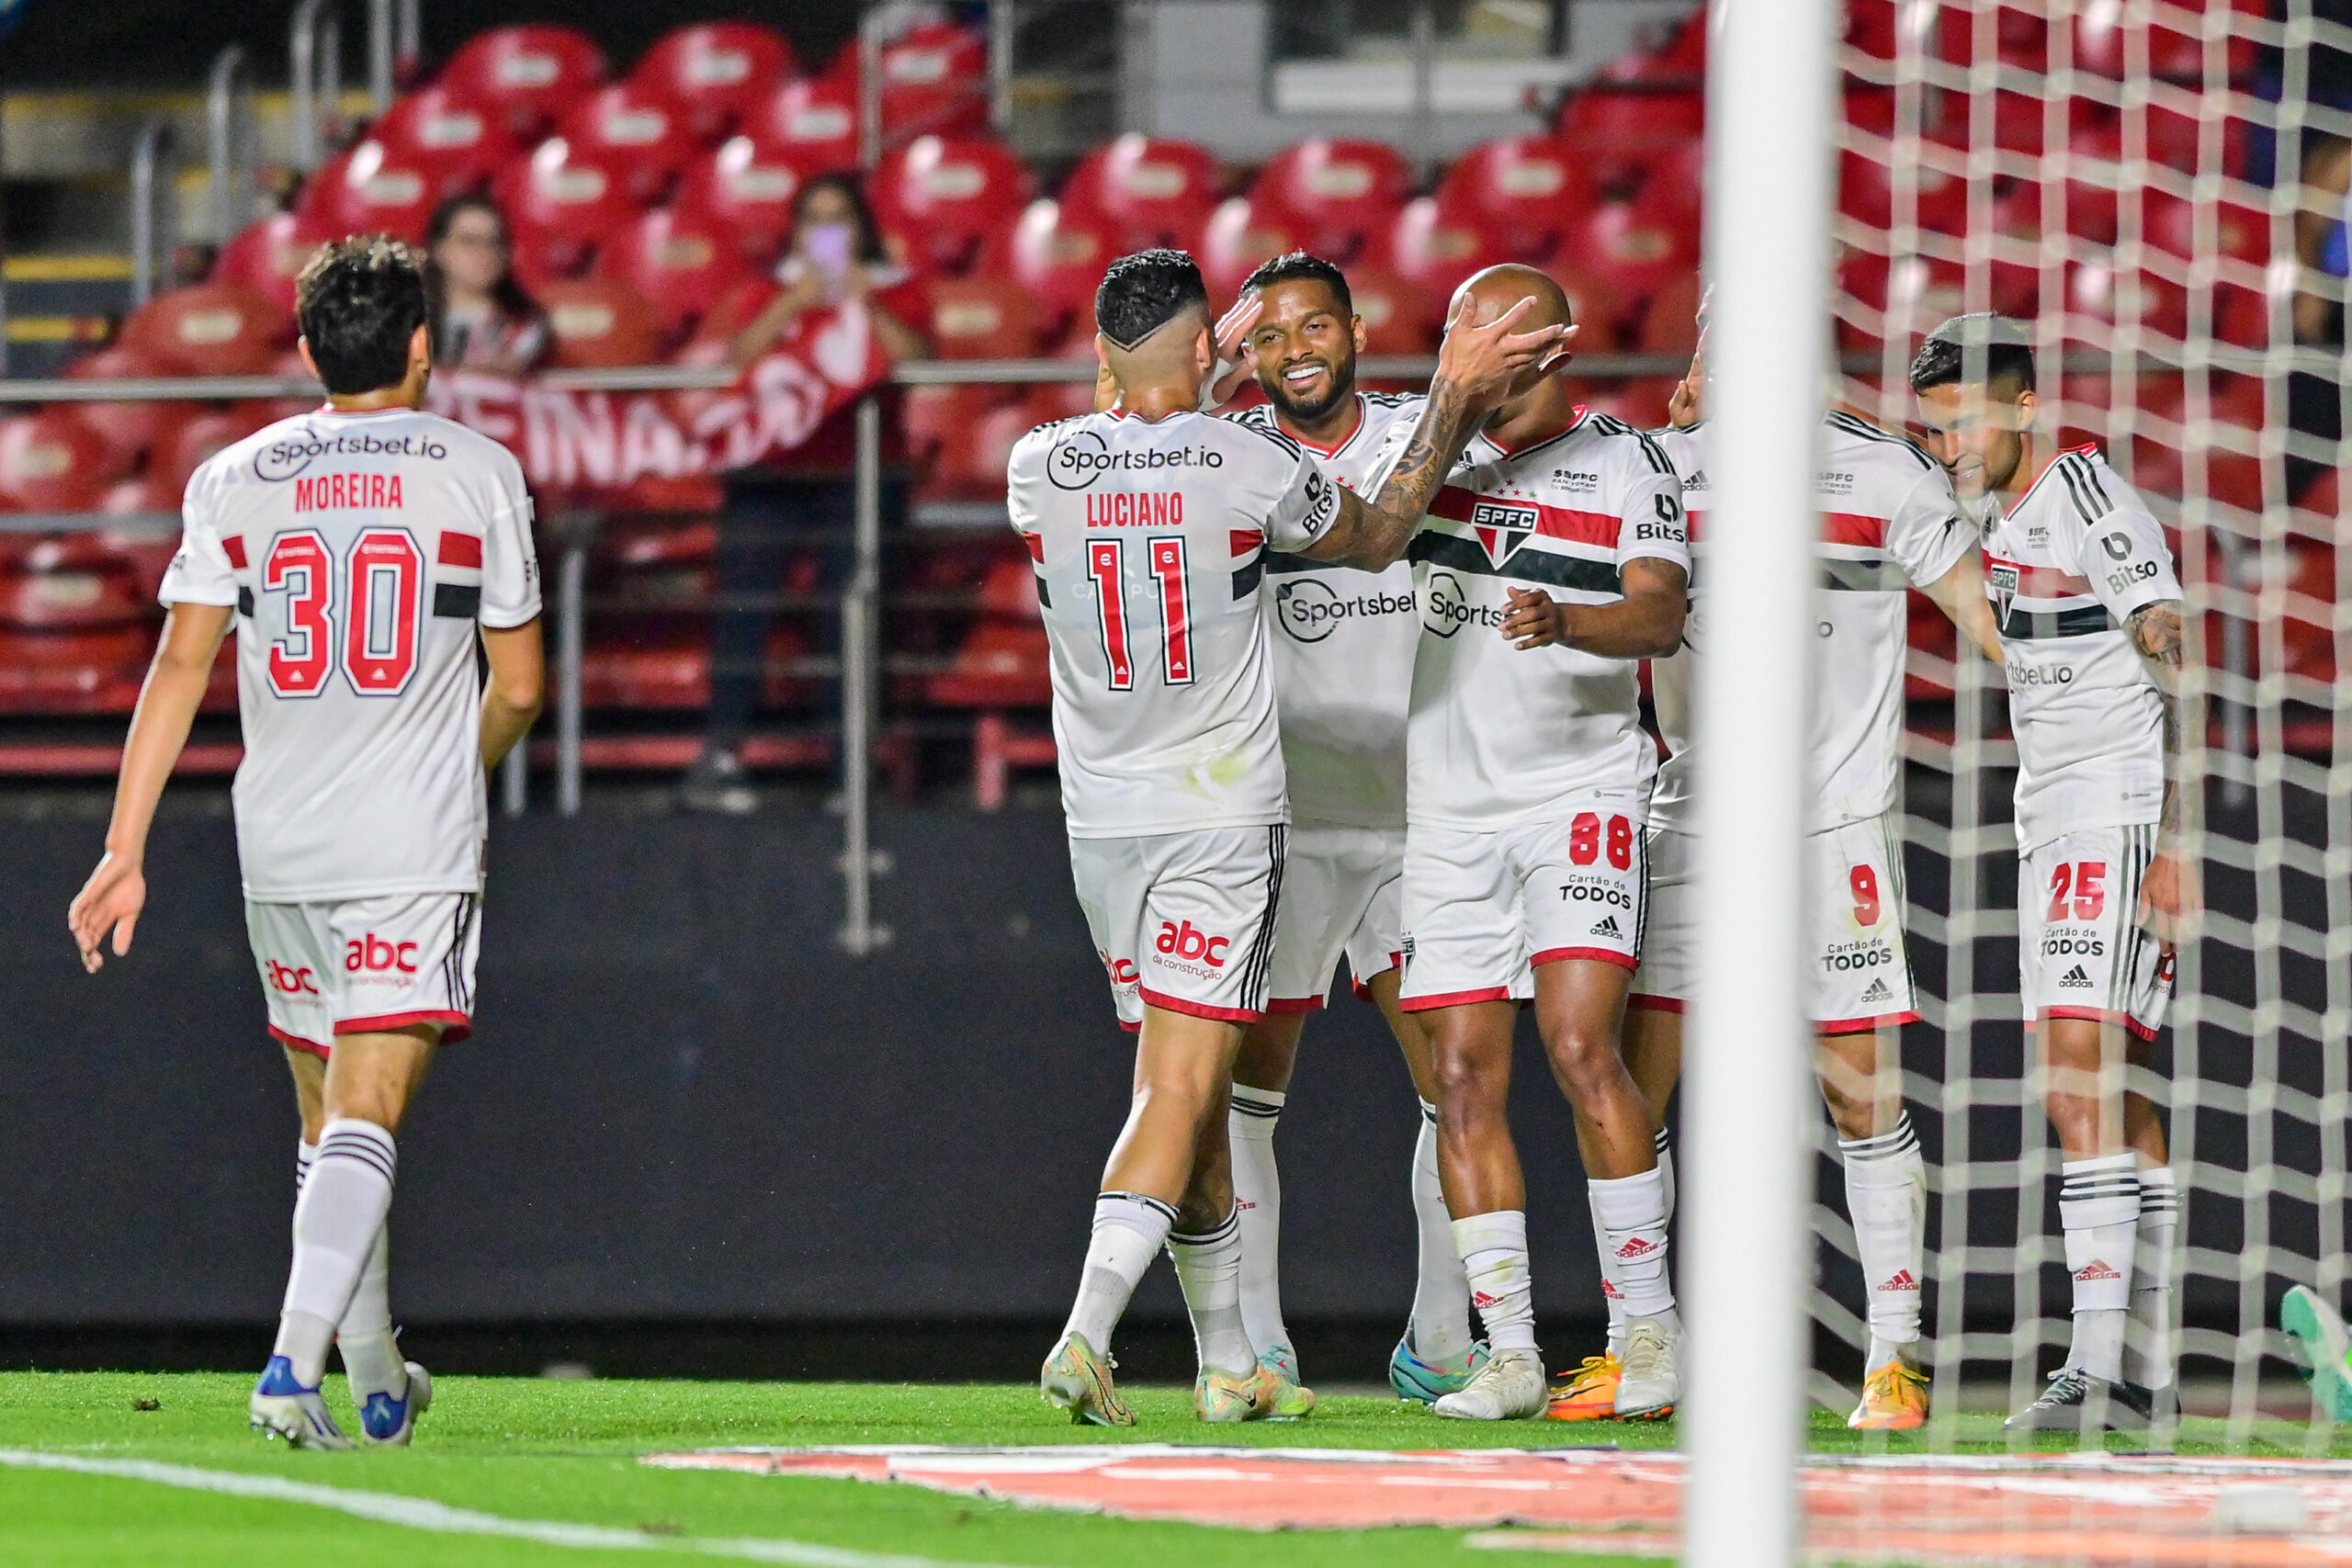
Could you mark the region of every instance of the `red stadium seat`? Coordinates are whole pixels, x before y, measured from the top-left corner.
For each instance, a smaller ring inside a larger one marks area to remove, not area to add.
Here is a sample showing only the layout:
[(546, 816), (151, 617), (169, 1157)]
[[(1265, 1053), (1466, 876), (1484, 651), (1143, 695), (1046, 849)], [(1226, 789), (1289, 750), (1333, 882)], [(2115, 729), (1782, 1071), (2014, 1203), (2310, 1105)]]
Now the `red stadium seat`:
[(2288, 672), (2331, 684), (2337, 679), (2337, 635), (2333, 623), (2338, 613), (2336, 546), (2302, 544), (2289, 547), (2294, 572), (2285, 586), (2290, 596), (2280, 626)]
[(975, 438), (978, 423), (1004, 401), (1002, 387), (922, 386), (908, 389), (901, 408), (901, 424), (910, 457), (923, 476), (918, 495), (926, 502), (993, 499), (1003, 492), (1004, 476), (1001, 469), (991, 477), (977, 466)]
[(2099, 253), (2071, 263), (2066, 269), (2068, 310), (2099, 323), (2094, 338), (2106, 342), (2110, 330), (2132, 318), (2140, 330), (2177, 339), (2186, 336), (2188, 327), (2189, 298), (2186, 287), (2151, 272), (2134, 271), (2120, 266), (2111, 253)]
[(308, 231), (334, 236), (381, 231), (417, 245), (424, 240), (432, 213), (443, 195), (429, 166), (371, 138), (322, 164), (304, 186), (296, 209), (299, 224)]
[(1442, 306), (1462, 281), (1479, 269), (1512, 258), (1494, 228), (1476, 217), (1442, 208), (1438, 197), (1424, 197), (1408, 203), (1400, 214), (1390, 242), (1389, 257), (1397, 273), (1426, 289)]
[(2322, 471), (2294, 502), (2294, 513), (2289, 525), (2291, 530), (2315, 540), (2352, 539), (2352, 519), (2345, 515), (2340, 475), (2335, 468)]
[(424, 172), (436, 198), (461, 190), (484, 189), (499, 169), (526, 150), (497, 108), (444, 85), (429, 88), (400, 97), (369, 129), (369, 137), (398, 155), (403, 164)]
[[(2049, 56), (2048, 25), (2041, 15), (2007, 6), (1989, 7), (1947, 4), (1939, 6), (1939, 23), (1932, 39), (1924, 40), (1945, 63), (1965, 67), (1984, 59), (2023, 71), (2039, 73), (2047, 71)], [(1979, 18), (1989, 16), (1990, 19), (1988, 30)]]
[[(131, 401), (59, 404), (96, 433), (127, 469), (144, 455), (166, 428), (200, 412), (201, 405), (190, 401)], [(176, 373), (172, 366), (135, 347), (118, 344), (86, 355), (69, 366), (64, 374), (73, 379), (126, 379), (167, 377)]]
[(22, 630), (80, 631), (139, 625), (148, 620), (153, 601), (128, 570), (72, 567), (60, 570), (0, 571), (0, 625)]
[(781, 252), (790, 231), (796, 197), (808, 173), (763, 139), (737, 135), (691, 167), (675, 205), (680, 211), (733, 235), (735, 251), (743, 260), (765, 266)]
[[(1050, 658), (1046, 635), (1041, 625), (990, 615), (978, 621), (953, 659), (950, 669), (930, 680), (926, 696), (931, 705), (946, 707), (1009, 708), (1047, 706), (1051, 701)], [(1034, 604), (1034, 575), (1025, 560), (1013, 563), (1012, 569), (1031, 580), (1029, 592)]]
[(1839, 310), (1841, 340), (1852, 348), (1875, 348), (1886, 334), (1906, 342), (1923, 336), (1944, 320), (1962, 312), (1965, 277), (1960, 265), (1937, 258), (1907, 255), (1891, 265), (1887, 257), (1849, 250), (1839, 267), (1840, 288), (1853, 303)]
[(629, 286), (605, 278), (552, 281), (537, 299), (548, 319), (552, 344), (552, 363), (562, 367), (595, 368), (643, 365), (657, 361), (664, 329), (662, 315)]
[(146, 478), (153, 484), (156, 497), (172, 497), (170, 504), (175, 506), (194, 471), (214, 454), (274, 422), (277, 412), (266, 403), (249, 402), (211, 409), (167, 430), (151, 455)]
[(1400, 152), (1384, 142), (1317, 137), (1283, 151), (1264, 165), (1249, 193), (1250, 208), (1264, 219), (1296, 231), (1305, 248), (1344, 264), (1379, 244), (1393, 225), (1397, 212), (1413, 193), (1413, 172)]
[(1641, 326), (1636, 346), (1643, 353), (1681, 355), (1695, 352), (1698, 342), (1698, 312), (1703, 295), (1703, 280), (1694, 268), (1676, 279), (1669, 280), (1652, 294), (1642, 315)]
[(1425, 354), (1436, 347), (1442, 301), (1433, 299), (1427, 288), (1387, 265), (1376, 263), (1350, 265), (1347, 275), (1355, 311), (1365, 326), (1367, 354), (1384, 355)]
[(599, 247), (595, 273), (625, 283), (655, 310), (664, 339), (676, 339), (707, 316), (728, 294), (756, 275), (739, 248), (737, 236), (697, 208), (683, 207), (648, 211), (612, 235)]
[(1249, 274), (1265, 260), (1302, 247), (1295, 220), (1279, 209), (1262, 209), (1253, 199), (1236, 197), (1222, 202), (1211, 216), (1192, 249), (1201, 267), (1214, 301), (1220, 307), (1238, 291)]
[(1019, 210), (1032, 194), (1029, 173), (1007, 148), (990, 141), (925, 135), (883, 158), (868, 186), (881, 223), (907, 243), (910, 260), (919, 267), (955, 270), (971, 262), (985, 237), (1005, 227), (1008, 216)]
[(532, 252), (545, 266), (567, 275), (580, 269), (598, 243), (636, 217), (639, 209), (629, 197), (628, 165), (623, 160), (576, 150), (560, 137), (543, 141), (526, 162), (510, 166), (499, 178), (495, 191), (508, 221), (518, 256)]
[(1626, 315), (1619, 319), (1626, 325), (1635, 325), (1641, 306), (1653, 295), (1689, 277), (1698, 267), (1697, 236), (1656, 215), (1645, 203), (1611, 201), (1589, 210), (1568, 230), (1556, 270), (1594, 280), (1617, 297)]
[[(987, 41), (979, 32), (946, 24), (919, 26), (884, 46), (879, 62), (882, 120), (887, 143), (895, 148), (920, 135), (984, 135), (989, 128), (989, 72)], [(858, 45), (854, 39), (838, 52), (824, 74), (827, 81), (854, 96), (860, 77)]]
[(1626, 54), (1602, 66), (1601, 79), (1613, 83), (1667, 83), (1691, 89), (1703, 78), (1707, 56), (1707, 9), (1702, 4), (1683, 21), (1665, 42), (1655, 49)]
[(153, 635), (142, 626), (85, 633), (0, 633), (0, 712), (25, 714), (88, 714), (127, 712), (135, 704), (152, 649)]
[[(2167, 106), (2150, 103), (2145, 112), (2145, 142), (2150, 160), (2185, 173), (2198, 173), (2205, 165), (2204, 115), (2182, 112)], [(2246, 118), (2221, 114), (2230, 101), (2217, 94), (2199, 105), (2222, 124), (2216, 145), (2221, 161), (2213, 168), (2234, 178), (2247, 178), (2252, 125)]]
[(1048, 334), (1061, 333), (1080, 321), (1091, 321), (1093, 297), (1105, 267), (1119, 253), (1115, 238), (1102, 220), (1089, 214), (1073, 211), (1048, 198), (1031, 202), (1014, 228), (1008, 249), (1011, 274), (1040, 300)]
[(109, 483), (128, 469), (131, 455), (114, 449), (70, 409), (60, 407), (35, 413), (21, 413), (0, 418), (0, 492), (24, 512), (69, 513), (95, 510)]
[(562, 136), (567, 147), (623, 170), (625, 189), (631, 201), (649, 205), (662, 198), (684, 169), (702, 150), (688, 126), (686, 111), (634, 80), (600, 88), (580, 104), (562, 121)]
[(1593, 87), (1568, 97), (1555, 123), (1555, 136), (1585, 151), (1596, 184), (1603, 189), (1625, 195), (1638, 186), (1660, 157), (1701, 141), (1703, 131), (1703, 96), (1695, 88), (1653, 91)]
[(306, 226), (294, 213), (280, 212), (253, 223), (222, 246), (215, 260), (209, 282), (241, 286), (259, 295), (290, 319), (296, 301), (296, 282), (302, 267), (329, 235), (326, 230)]
[[(2194, 86), (2205, 83), (2205, 50), (2200, 35), (2149, 20), (2145, 7), (2108, 5), (2083, 7), (2074, 18), (2074, 69), (2118, 79), (2132, 75), (2151, 75)], [(2259, 45), (2251, 33), (2240, 28), (2233, 31), (2220, 56), (2225, 82), (2252, 71)], [(2238, 4), (2211, 3), (2201, 9), (2235, 11), (2239, 19), (2267, 20), (2268, 7), (2260, 0), (2239, 0)]]
[(1085, 155), (1072, 172), (1060, 196), (1063, 206), (1096, 214), (1106, 220), (1125, 251), (1158, 245), (1184, 245), (1197, 234), (1218, 201), (1222, 176), (1214, 152), (1197, 144), (1129, 133)]
[[(1867, 227), (1883, 231), (1894, 223), (1894, 170), (1886, 161), (1849, 151), (1840, 155), (1839, 210)], [(1913, 220), (1922, 231), (1958, 237), (1966, 231), (1969, 193), (1968, 181), (1922, 160), (1911, 164), (1914, 192)]]
[(1437, 197), (1448, 213), (1473, 216), (1495, 230), (1501, 243), (1516, 259), (1539, 263), (1556, 253), (1568, 228), (1597, 205), (1600, 197), (1580, 149), (1553, 137), (1507, 137), (1470, 150), (1447, 169)]
[(630, 74), (630, 85), (677, 107), (692, 136), (708, 141), (729, 135), (758, 104), (796, 71), (797, 62), (790, 40), (771, 28), (740, 21), (688, 25), (666, 33), (647, 51)]
[(528, 140), (541, 134), (562, 111), (605, 80), (607, 67), (601, 50), (582, 33), (563, 27), (527, 25), (494, 28), (474, 35), (449, 62), (442, 75), (439, 85), (500, 109), (512, 134)]
[(1012, 279), (995, 276), (936, 278), (928, 288), (932, 301), (931, 334), (939, 356), (946, 358), (1019, 358), (1035, 355), (1041, 343), (1037, 302)]
[(292, 316), (274, 309), (266, 299), (236, 285), (206, 284), (171, 290), (153, 298), (126, 321), (118, 340), (172, 367), (181, 374), (212, 376), (263, 374), (268, 370), (280, 345), (295, 335)]
[(855, 170), (860, 164), (857, 98), (854, 83), (848, 85), (821, 79), (788, 81), (745, 114), (743, 130), (761, 143), (763, 151), (791, 164), (805, 175), (841, 170)]

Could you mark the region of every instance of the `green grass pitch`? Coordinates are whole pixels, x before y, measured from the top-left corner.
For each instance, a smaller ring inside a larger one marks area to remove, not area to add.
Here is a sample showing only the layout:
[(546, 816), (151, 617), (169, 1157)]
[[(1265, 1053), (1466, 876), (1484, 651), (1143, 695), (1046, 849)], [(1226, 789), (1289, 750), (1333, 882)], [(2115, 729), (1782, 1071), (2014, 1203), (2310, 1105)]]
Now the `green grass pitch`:
[[(713, 1562), (693, 1538), (763, 1540), (900, 1555), (900, 1568), (929, 1562), (1100, 1568), (1170, 1563), (1284, 1568), (1326, 1564), (1629, 1564), (1635, 1561), (1472, 1550), (1456, 1530), (1265, 1533), (1062, 1514), (862, 1482), (648, 1470), (635, 1461), (640, 1453), (732, 1444), (1026, 1444), (1115, 1440), (1112, 1433), (1069, 1427), (1026, 1387), (598, 1382), (444, 1378), (413, 1450), (326, 1454), (290, 1451), (245, 1429), (245, 1375), (0, 1374), (0, 1450), (146, 1461), (419, 1498), (511, 1519), (601, 1526), (642, 1537), (627, 1562)], [(611, 1551), (419, 1529), (288, 1500), (216, 1495), (137, 1479), (0, 1467), (0, 1564), (106, 1568), (168, 1562), (181, 1568), (327, 1559), (436, 1568), (579, 1563)], [(1185, 1390), (1148, 1387), (1128, 1391), (1142, 1418), (1135, 1440), (1397, 1449), (1616, 1442), (1624, 1447), (1671, 1445), (1674, 1425), (1448, 1424), (1389, 1398), (1336, 1397), (1306, 1423), (1205, 1429), (1192, 1419)], [(1816, 1413), (1812, 1439), (1820, 1450), (1851, 1450), (1860, 1445), (1833, 1416)], [(2188, 1423), (2183, 1450), (2212, 1450), (2219, 1423)], [(2303, 1453), (2301, 1431), (2280, 1427), (2256, 1451)], [(1967, 1417), (1971, 1443), (1996, 1444), (1997, 1418)]]

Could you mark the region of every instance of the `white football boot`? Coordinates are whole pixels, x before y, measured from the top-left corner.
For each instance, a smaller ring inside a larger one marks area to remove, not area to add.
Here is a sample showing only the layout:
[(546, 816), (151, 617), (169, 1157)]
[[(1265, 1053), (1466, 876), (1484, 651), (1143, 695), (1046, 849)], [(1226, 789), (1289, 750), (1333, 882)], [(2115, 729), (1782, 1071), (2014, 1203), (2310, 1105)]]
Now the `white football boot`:
[(1659, 1419), (1671, 1415), (1679, 1397), (1681, 1334), (1679, 1327), (1670, 1329), (1660, 1318), (1636, 1318), (1629, 1320), (1621, 1377), (1614, 1408), (1616, 1419)]
[(1430, 1406), (1439, 1416), (1458, 1419), (1489, 1421), (1543, 1416), (1547, 1407), (1546, 1372), (1539, 1354), (1532, 1350), (1496, 1348), (1459, 1391), (1441, 1396)]
[(273, 1355), (250, 1400), (249, 1414), (251, 1425), (267, 1436), (283, 1438), (293, 1447), (337, 1450), (348, 1450), (354, 1447), (329, 1413), (318, 1388), (300, 1385), (287, 1357)]
[(399, 1446), (410, 1443), (417, 1419), (430, 1408), (434, 1389), (429, 1373), (419, 1363), (405, 1361), (406, 1388), (403, 1395), (396, 1400), (388, 1391), (370, 1393), (360, 1407), (360, 1421), (363, 1438), (370, 1446)]

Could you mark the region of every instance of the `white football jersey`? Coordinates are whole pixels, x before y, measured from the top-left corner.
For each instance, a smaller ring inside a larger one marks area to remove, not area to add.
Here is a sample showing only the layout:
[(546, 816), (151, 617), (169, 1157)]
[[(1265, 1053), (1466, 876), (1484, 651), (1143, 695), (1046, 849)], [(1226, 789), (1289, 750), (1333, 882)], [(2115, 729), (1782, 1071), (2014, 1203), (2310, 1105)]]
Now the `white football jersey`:
[(2021, 852), (2078, 829), (2154, 823), (2160, 819), (2165, 782), (2162, 694), (2123, 626), (2142, 605), (2182, 596), (2162, 527), (2135, 492), (2119, 479), (2093, 446), (2063, 450), (2006, 513), (1989, 508), (1984, 531), (1987, 581), (2006, 653), (2011, 720), (2019, 755), (2015, 818)]
[[(1881, 816), (1896, 806), (1900, 775), (1908, 621), (1906, 586), (1939, 581), (1975, 545), (1975, 531), (1960, 507), (1944, 468), (1917, 445), (1854, 415), (1836, 411), (1827, 415), (1815, 498), (1823, 519), (1815, 608), (1819, 658), (1812, 714), (1810, 831), (1822, 831)], [(1654, 705), (1668, 756), (1659, 768), (1650, 819), (1682, 832), (1697, 831), (1691, 739), (1696, 650), (1703, 647), (1704, 520), (1711, 484), (1706, 469), (1708, 439), (1705, 424), (1652, 433), (1682, 474), (1694, 566), (1691, 605), (1680, 650), (1650, 665)]]
[(351, 414), (325, 409), (273, 424), (214, 455), (190, 478), (183, 503), (184, 539), (159, 591), (162, 601), (235, 607), (243, 754), (232, 791), (245, 896), (260, 902), (314, 902), (398, 894), (480, 891), (488, 820), (476, 626), (519, 627), (541, 613), (529, 498), (517, 459), (493, 440), (435, 415), (401, 409)]
[(1300, 551), (1325, 535), (1340, 513), (1340, 492), (1311, 457), (1285, 434), (1187, 411), (1152, 423), (1117, 412), (1094, 413), (1038, 427), (1015, 445), (1008, 467), (1008, 511), (1031, 552), (1051, 652), (1054, 721), (1067, 829), (1073, 838), (1124, 837), (1288, 821), (1268, 636), (1259, 592), (1266, 547)]
[(1569, 430), (1513, 454), (1479, 434), (1438, 494), (1410, 547), (1421, 614), (1408, 723), (1408, 817), (1411, 823), (1484, 830), (1540, 818), (1566, 799), (1623, 799), (1639, 807), (1647, 802), (1657, 761), (1656, 747), (1639, 722), (1638, 661), (1600, 657), (1560, 645), (1521, 652), (1500, 636), (1511, 586), (1531, 589), (1571, 604), (1603, 604), (1622, 599), (1621, 569), (1630, 559), (1649, 556), (1689, 569), (1680, 488), (1672, 462), (1654, 441), (1621, 420), (1580, 409)]
[[(1401, 559), (1377, 574), (1272, 551), (1267, 554), (1276, 694), (1292, 811), (1296, 820), (1372, 828), (1404, 825), (1406, 728), (1413, 656), (1419, 635), (1412, 564)], [(1341, 444), (1328, 450), (1295, 436), (1339, 485), (1368, 499), (1376, 493), (1403, 448), (1391, 432), (1408, 437), (1426, 411), (1425, 394), (1357, 393), (1361, 422)], [(1259, 427), (1279, 429), (1271, 405), (1260, 404), (1232, 417)]]

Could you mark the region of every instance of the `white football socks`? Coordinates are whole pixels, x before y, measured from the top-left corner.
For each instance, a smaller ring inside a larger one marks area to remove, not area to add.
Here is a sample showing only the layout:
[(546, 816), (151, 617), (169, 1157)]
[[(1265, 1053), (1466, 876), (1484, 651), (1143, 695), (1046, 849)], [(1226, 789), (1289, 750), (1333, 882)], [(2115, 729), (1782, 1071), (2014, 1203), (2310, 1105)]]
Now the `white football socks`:
[(1925, 1270), (1926, 1168), (1906, 1109), (1888, 1134), (1838, 1142), (1859, 1259), (1868, 1291), (1870, 1337), (1865, 1371), (1875, 1373), (1921, 1337), (1921, 1295)]
[[(1607, 1238), (1607, 1227), (1592, 1186), (1588, 1182), (1588, 1201), (1592, 1219), (1593, 1238), (1600, 1264), (1607, 1321), (1606, 1354), (1622, 1359), (1625, 1345), (1628, 1314), (1617, 1258)], [(1671, 1133), (1661, 1127), (1654, 1135), (1657, 1176), (1663, 1202), (1666, 1226), (1670, 1230), (1677, 1193)]]
[(1227, 1120), (1234, 1193), (1240, 1227), (1239, 1305), (1249, 1341), (1269, 1350), (1292, 1344), (1282, 1315), (1280, 1279), (1281, 1182), (1272, 1142), (1286, 1096), (1280, 1092), (1235, 1084)]
[(1418, 1234), (1418, 1274), (1408, 1336), (1412, 1353), (1430, 1365), (1446, 1367), (1459, 1364), (1476, 1343), (1469, 1320), (1469, 1286), (1443, 1194), (1438, 1162), (1437, 1109), (1428, 1101), (1420, 1101), (1420, 1123), (1412, 1168), (1412, 1193)]
[(1658, 1168), (1628, 1177), (1587, 1181), (1592, 1207), (1628, 1318), (1667, 1318), (1669, 1327), (1679, 1325), (1668, 1269), (1668, 1226), (1663, 1179)]
[(1525, 1213), (1521, 1211), (1499, 1211), (1453, 1221), (1451, 1230), (1471, 1289), (1471, 1300), (1481, 1316), (1491, 1349), (1498, 1355), (1510, 1349), (1536, 1353)]
[(350, 1306), (386, 1218), (392, 1196), (397, 1156), (393, 1134), (376, 1123), (347, 1118), (328, 1122), (304, 1182), (294, 1218), (294, 1254), (274, 1354), (288, 1357), (297, 1382), (305, 1388), (318, 1386), (336, 1328)]
[(1258, 1357), (1250, 1334), (1245, 1328), (1241, 1299), (1243, 1245), (1238, 1210), (1213, 1230), (1200, 1235), (1170, 1234), (1168, 1241), (1195, 1335), (1199, 1367), (1245, 1376), (1255, 1371)]
[(2073, 1343), (2066, 1364), (2112, 1382), (2120, 1377), (2141, 1202), (2136, 1155), (2129, 1153), (2063, 1162), (2060, 1203), (2066, 1264), (2073, 1280)]
[(2180, 1200), (2175, 1173), (2166, 1166), (2140, 1170), (2140, 1200), (2132, 1270), (2129, 1325), (2122, 1363), (2124, 1380), (2153, 1390), (2169, 1387), (2176, 1378), (2171, 1337), (2172, 1258), (2179, 1215)]
[(1177, 1213), (1173, 1206), (1147, 1195), (1113, 1191), (1098, 1195), (1087, 1258), (1080, 1289), (1064, 1332), (1080, 1334), (1098, 1354), (1108, 1351), (1112, 1333), (1141, 1279), (1166, 1241)]
[[(389, 1219), (379, 1234), (352, 1300), (336, 1332), (336, 1347), (341, 1354), (356, 1401), (363, 1403), (370, 1393), (380, 1392), (404, 1397), (407, 1380), (403, 1362), (398, 1352), (389, 1308)], [(318, 1146), (304, 1141), (298, 1145), (296, 1184), (298, 1203)]]

